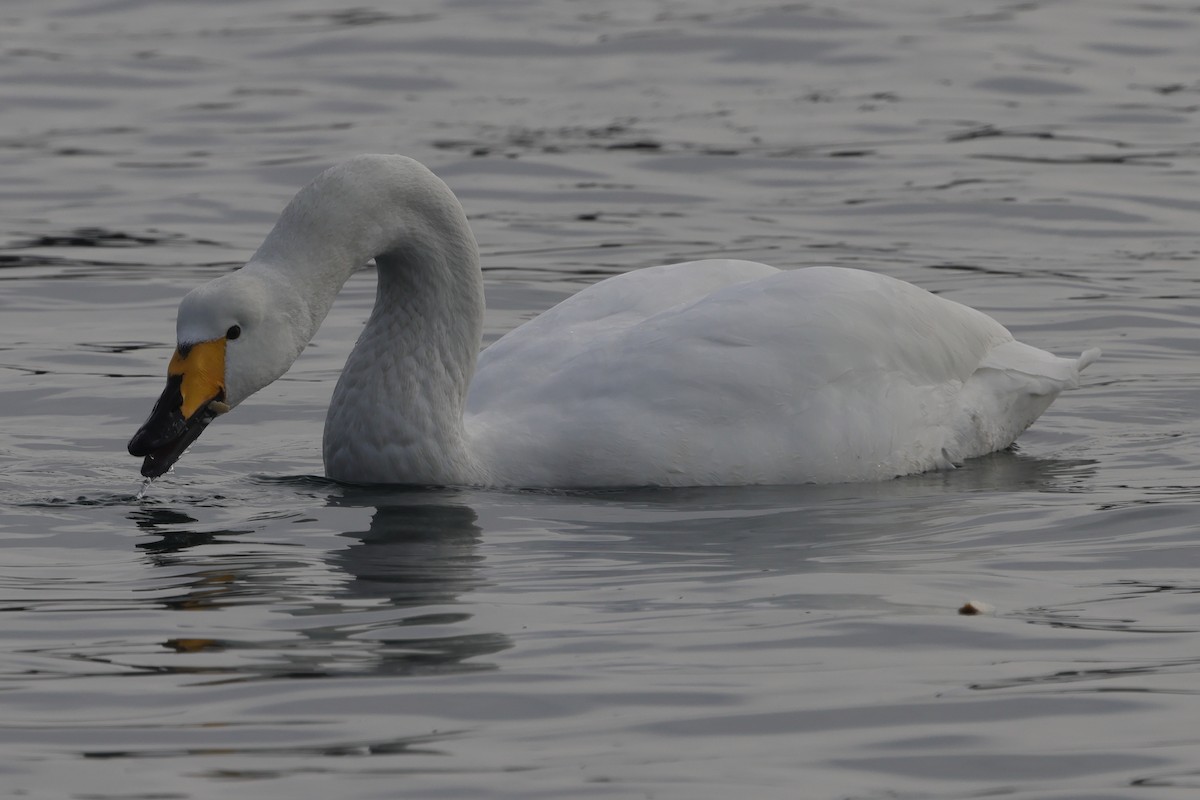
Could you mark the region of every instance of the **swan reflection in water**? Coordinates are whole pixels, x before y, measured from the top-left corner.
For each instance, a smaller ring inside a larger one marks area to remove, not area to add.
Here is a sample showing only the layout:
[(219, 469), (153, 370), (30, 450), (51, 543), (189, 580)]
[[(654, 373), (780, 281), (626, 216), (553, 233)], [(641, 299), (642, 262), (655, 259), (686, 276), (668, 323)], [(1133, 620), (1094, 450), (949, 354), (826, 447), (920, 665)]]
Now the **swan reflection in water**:
[[(286, 493), (276, 518), (239, 517), (240, 525), (221, 530), (201, 525), (186, 511), (144, 505), (129, 514), (139, 528), (158, 537), (139, 546), (185, 590), (156, 601), (175, 609), (222, 611), (237, 605), (235, 621), (216, 628), (280, 632), (279, 638), (249, 642), (222, 638), (171, 639), (166, 646), (181, 652), (237, 650), (243, 656), (229, 672), (289, 676), (429, 674), (496, 668), (486, 657), (514, 646), (512, 639), (475, 617), (472, 594), (498, 580), (514, 584), (493, 589), (501, 593), (577, 592), (592, 573), (580, 566), (588, 563), (607, 580), (628, 580), (650, 599), (656, 594), (653, 575), (668, 576), (702, 565), (706, 575), (804, 574), (833, 555), (884, 572), (891, 562), (871, 555), (969, 539), (969, 527), (1014, 510), (1014, 499), (1089, 490), (1095, 470), (1093, 462), (1041, 459), (1004, 451), (972, 462), (962, 469), (873, 484), (548, 493), (353, 488), (320, 481), (316, 497), (289, 479), (276, 482)], [(524, 549), (508, 566), (485, 568), (481, 544), (485, 530), (492, 544)], [(282, 510), (323, 517), (315, 539)], [(337, 532), (337, 524), (357, 528), (365, 512), (370, 514), (367, 528)], [(347, 547), (330, 546), (331, 540), (347, 540)], [(293, 620), (281, 626), (281, 612)]]
[(308, 677), (440, 673), (494, 669), (482, 658), (513, 646), (505, 634), (479, 630), (459, 598), (483, 585), (477, 548), (482, 534), (473, 508), (418, 492), (393, 493), (385, 502), (386, 493), (358, 493), (348, 487), (327, 499), (328, 507), (373, 508), (368, 529), (337, 534), (351, 541), (347, 548), (330, 551), (251, 541), (245, 528), (196, 530), (196, 518), (178, 509), (141, 508), (128, 514), (139, 528), (160, 538), (140, 545), (157, 567), (189, 568), (184, 592), (158, 600), (166, 607), (181, 610), (229, 611), (235, 605), (240, 619), (249, 604), (261, 615), (289, 613), (301, 624), (280, 626), (277, 622), (252, 627), (285, 633), (276, 640), (192, 637), (167, 639), (163, 646), (181, 653), (242, 651), (236, 668), (214, 668), (243, 677)]

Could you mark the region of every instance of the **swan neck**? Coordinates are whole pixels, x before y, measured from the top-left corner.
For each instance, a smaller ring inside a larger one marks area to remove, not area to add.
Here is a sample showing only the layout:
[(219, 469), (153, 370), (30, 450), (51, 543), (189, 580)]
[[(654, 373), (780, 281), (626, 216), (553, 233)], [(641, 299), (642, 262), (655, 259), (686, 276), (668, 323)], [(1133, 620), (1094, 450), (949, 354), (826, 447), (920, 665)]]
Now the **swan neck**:
[(284, 273), (304, 295), (304, 311), (295, 322), (307, 341), (313, 336), (348, 277), (374, 259), (379, 277), (376, 301), (370, 317), (338, 380), (326, 422), (324, 449), (327, 474), (334, 479), (367, 483), (472, 483), (475, 470), (465, 438), (462, 415), (482, 336), (483, 289), (476, 245), (463, 210), (447, 186), (417, 163), (394, 157), (373, 157), (362, 163), (349, 162), (325, 173), (296, 197), (254, 259), (262, 271)]

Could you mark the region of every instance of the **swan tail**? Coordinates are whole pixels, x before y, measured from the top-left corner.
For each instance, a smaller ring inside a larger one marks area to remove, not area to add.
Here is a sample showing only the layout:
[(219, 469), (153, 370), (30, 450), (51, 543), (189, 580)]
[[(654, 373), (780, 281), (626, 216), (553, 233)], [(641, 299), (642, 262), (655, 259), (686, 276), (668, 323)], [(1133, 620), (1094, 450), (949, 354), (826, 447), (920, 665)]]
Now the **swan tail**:
[(1076, 377), (1076, 386), (1078, 383), (1078, 373), (1081, 372), (1101, 357), (1102, 353), (1101, 348), (1091, 348), (1082, 352), (1075, 363)]
[(950, 431), (948, 451), (956, 462), (1007, 447), (1046, 410), (1062, 391), (1079, 386), (1080, 372), (1099, 358), (1102, 351), (1096, 348), (1086, 350), (1077, 358), (1064, 358), (1016, 341), (1008, 341), (994, 348), (964, 385), (957, 398), (957, 413)]
[(1101, 356), (1100, 348), (1093, 348), (1083, 351), (1078, 358), (1063, 358), (1038, 348), (1015, 341), (1008, 341), (994, 348), (983, 361), (972, 380), (988, 373), (999, 372), (1013, 382), (1012, 389), (1018, 389), (1036, 396), (1051, 395), (1051, 399), (1063, 390), (1078, 387), (1081, 372)]

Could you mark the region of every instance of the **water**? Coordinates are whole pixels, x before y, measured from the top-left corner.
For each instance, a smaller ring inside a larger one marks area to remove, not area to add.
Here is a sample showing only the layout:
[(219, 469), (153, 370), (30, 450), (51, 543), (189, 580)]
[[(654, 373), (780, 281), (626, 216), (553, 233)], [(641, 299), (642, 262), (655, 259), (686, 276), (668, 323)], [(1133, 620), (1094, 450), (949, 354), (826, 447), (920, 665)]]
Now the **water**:
[[(1104, 800), (1193, 798), (1200, 784), (1200, 681), (1196, 333), (1200, 14), (1190, 4), (1099, 1), (789, 4), (700, 2), (422, 2), (337, 9), (316, 2), (167, 3), (9, 0), (0, 14), (0, 203), (0, 637), (0, 784), (6, 796), (43, 798), (772, 798)], [(1025, 340), (1066, 355), (1100, 345), (1106, 356), (1009, 451), (956, 470), (873, 485), (578, 493), (356, 490), (320, 478), (319, 432), (334, 379), (374, 298), (370, 270), (352, 279), (311, 348), (286, 377), (216, 424), (144, 498), (125, 444), (161, 390), (177, 301), (187, 288), (236, 266), (254, 249), (289, 196), (323, 167), (355, 152), (401, 151), (432, 165), (459, 194), (473, 220), (487, 271), (489, 340), (600, 276), (667, 261), (728, 254), (789, 267), (824, 263), (875, 268), (991, 312)], [(996, 608), (976, 617), (956, 613), (971, 598)]]

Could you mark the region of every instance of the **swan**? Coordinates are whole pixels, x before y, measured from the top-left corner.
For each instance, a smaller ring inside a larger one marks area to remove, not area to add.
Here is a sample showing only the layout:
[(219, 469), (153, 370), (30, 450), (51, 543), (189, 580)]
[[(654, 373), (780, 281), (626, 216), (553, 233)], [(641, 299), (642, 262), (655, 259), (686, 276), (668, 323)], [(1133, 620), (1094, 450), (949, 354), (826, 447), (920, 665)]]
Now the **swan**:
[(166, 388), (128, 447), (148, 479), (166, 473), (207, 425), (286, 372), (317, 331), (345, 280), (374, 257), (378, 270), (378, 298), (335, 387), (324, 430), (323, 457), (327, 477), (347, 483), (542, 487), (671, 486), (864, 482), (942, 468), (1009, 446), (1100, 353), (1096, 348), (1066, 359), (1022, 343), (986, 314), (889, 277), (857, 269), (818, 267), (785, 271), (745, 260), (708, 260), (639, 269), (596, 283), (512, 331), (480, 353), (484, 296), (476, 243), (461, 205), (448, 187), (421, 163), (398, 155), (362, 155), (330, 167), (296, 195), (247, 264), (192, 290), (181, 301)]

